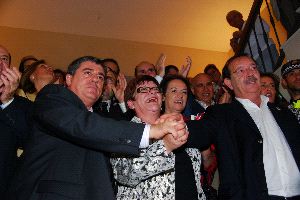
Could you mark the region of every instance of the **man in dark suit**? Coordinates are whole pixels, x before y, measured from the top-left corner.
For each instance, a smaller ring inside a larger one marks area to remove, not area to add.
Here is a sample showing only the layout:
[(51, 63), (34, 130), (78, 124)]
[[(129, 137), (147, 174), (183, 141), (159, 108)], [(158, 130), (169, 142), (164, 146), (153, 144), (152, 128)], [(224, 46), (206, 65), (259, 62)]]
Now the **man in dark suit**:
[(0, 46), (0, 99), (1, 103), (0, 114), (0, 128), (1, 132), (0, 137), (0, 197), (1, 199), (5, 198), (6, 192), (12, 177), (15, 172), (18, 162), (17, 152), (18, 148), (23, 147), (27, 137), (29, 128), (27, 121), (27, 115), (30, 109), (31, 102), (23, 98), (19, 97), (14, 97), (14, 93), (18, 86), (21, 74), (19, 73), (17, 69), (10, 66), (11, 57), (8, 51), (4, 46)]
[(241, 200), (294, 199), (299, 199), (300, 191), (300, 174), (299, 170), (300, 162), (300, 127), (292, 113), (285, 109), (281, 109), (268, 102), (268, 98), (260, 95), (260, 76), (256, 64), (253, 59), (245, 55), (232, 57), (228, 60), (223, 70), (224, 83), (234, 91), (236, 98), (229, 104), (220, 104), (208, 108), (202, 120), (198, 121), (192, 121), (188, 124), (190, 135), (187, 146), (199, 146), (201, 140), (206, 140), (209, 135), (216, 146), (220, 177), (219, 199)]
[(114, 199), (114, 195), (111, 180), (109, 161), (107, 155), (112, 152), (117, 153), (138, 155), (140, 147), (148, 146), (149, 138), (157, 139), (162, 137), (168, 133), (172, 133), (175, 137), (180, 136), (186, 136), (185, 124), (179, 116), (168, 116), (157, 125), (144, 125), (121, 121), (118, 122), (108, 118), (104, 118), (92, 112), (92, 106), (97, 100), (101, 94), (105, 76), (105, 72), (100, 59), (89, 56), (85, 56), (75, 60), (69, 65), (66, 77), (67, 88), (57, 85), (47, 85), (38, 94), (33, 110), (33, 127), (31, 137), (29, 141), (28, 148), (25, 152), (23, 165), (14, 181), (13, 186), (10, 191), (10, 199), (35, 200), (65, 200), (69, 199), (92, 200)]

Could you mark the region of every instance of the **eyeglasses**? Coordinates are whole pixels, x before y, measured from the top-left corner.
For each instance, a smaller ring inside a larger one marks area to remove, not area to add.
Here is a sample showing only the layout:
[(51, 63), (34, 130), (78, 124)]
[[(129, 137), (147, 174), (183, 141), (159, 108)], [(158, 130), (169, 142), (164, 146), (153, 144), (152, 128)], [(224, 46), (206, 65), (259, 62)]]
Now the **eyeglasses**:
[(138, 88), (137, 89), (137, 93), (150, 93), (148, 92), (160, 93), (161, 92), (159, 88), (157, 87), (140, 87)]
[(0, 60), (5, 63), (9, 64), (9, 57), (5, 55), (4, 56), (0, 56)]
[(255, 72), (258, 72), (257, 66), (255, 65), (249, 65), (251, 66), (243, 67), (239, 67), (234, 71), (231, 73), (236, 74), (238, 75), (236, 76), (240, 76), (244, 75), (247, 71)]

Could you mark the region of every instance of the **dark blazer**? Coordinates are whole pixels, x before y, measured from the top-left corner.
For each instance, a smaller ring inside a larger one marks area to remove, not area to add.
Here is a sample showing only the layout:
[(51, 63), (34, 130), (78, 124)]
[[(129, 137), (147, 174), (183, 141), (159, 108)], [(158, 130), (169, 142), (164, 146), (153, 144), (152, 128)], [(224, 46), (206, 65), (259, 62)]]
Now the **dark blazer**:
[(195, 115), (200, 114), (205, 112), (205, 109), (196, 101), (194, 96), (190, 95), (188, 99), (187, 104), (183, 112), (183, 115), (188, 117), (192, 115)]
[(32, 136), (27, 150), (24, 156), (24, 163), (18, 175), (14, 181), (14, 186), (12, 187), (10, 199), (37, 200), (55, 199), (56, 200), (67, 199), (90, 200), (112, 200), (114, 197), (111, 180), (110, 167), (107, 154), (112, 152), (128, 154), (138, 154), (141, 137), (144, 129), (144, 125), (122, 121), (117, 122), (111, 119), (104, 118), (95, 113), (89, 112), (81, 100), (71, 91), (63, 86), (53, 85), (47, 85), (38, 94), (33, 110), (33, 125)]
[(24, 146), (27, 137), (29, 132), (29, 124), (27, 120), (29, 115), (32, 102), (24, 98), (16, 96), (12, 102), (3, 110), (0, 107), (0, 198), (4, 196), (7, 189), (10, 181), (16, 169), (18, 162), (17, 153), (17, 149)]
[[(246, 110), (236, 99), (230, 104), (216, 105), (208, 108), (202, 120), (196, 121), (190, 121), (188, 125), (190, 135), (188, 143), (191, 147), (201, 145), (209, 134), (212, 140), (216, 145), (217, 156), (219, 165), (218, 167), (220, 175), (219, 199), (242, 200), (263, 200), (268, 199), (268, 193), (264, 169), (263, 158), (263, 139), (255, 123)], [(300, 127), (292, 113), (286, 109), (277, 108), (272, 104), (268, 104), (270, 110), (285, 136), (299, 169), (300, 161)]]

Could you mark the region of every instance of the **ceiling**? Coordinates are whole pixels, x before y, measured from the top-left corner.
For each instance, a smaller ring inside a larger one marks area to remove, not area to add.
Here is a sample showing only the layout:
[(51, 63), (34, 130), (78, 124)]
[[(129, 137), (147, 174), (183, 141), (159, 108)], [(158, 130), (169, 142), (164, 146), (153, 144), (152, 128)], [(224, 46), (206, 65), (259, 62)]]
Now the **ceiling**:
[(92, 36), (158, 44), (216, 51), (226, 52), (230, 50), (229, 40), (234, 29), (227, 24), (225, 17), (227, 12), (233, 9), (239, 10), (247, 19), (253, 0), (24, 0), (0, 0), (0, 26), (55, 32)]

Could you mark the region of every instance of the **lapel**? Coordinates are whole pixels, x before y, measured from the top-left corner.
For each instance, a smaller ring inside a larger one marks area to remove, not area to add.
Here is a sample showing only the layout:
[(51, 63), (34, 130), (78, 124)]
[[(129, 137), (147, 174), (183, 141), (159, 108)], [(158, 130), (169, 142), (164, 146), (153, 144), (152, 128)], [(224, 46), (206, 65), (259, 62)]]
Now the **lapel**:
[(252, 132), (261, 138), (261, 134), (257, 126), (254, 121), (250, 115), (240, 102), (239, 102), (235, 99), (234, 98), (231, 104), (231, 108), (230, 111), (233, 118), (234, 118), (241, 123), (247, 126), (252, 129), (251, 133)]

